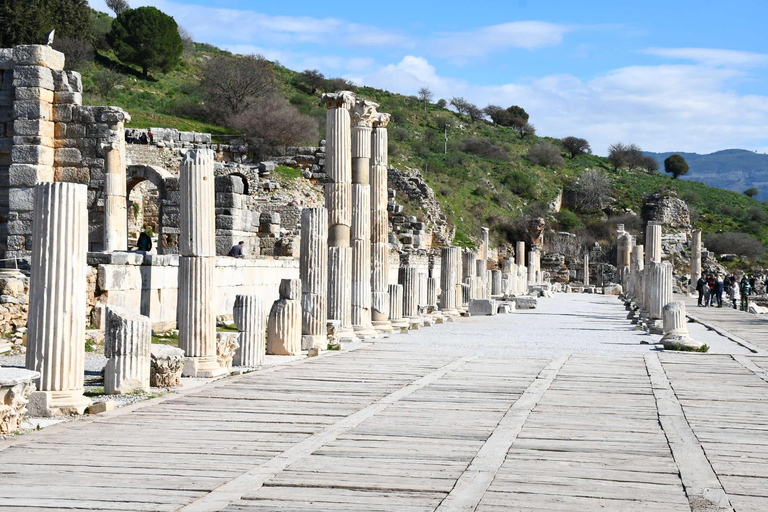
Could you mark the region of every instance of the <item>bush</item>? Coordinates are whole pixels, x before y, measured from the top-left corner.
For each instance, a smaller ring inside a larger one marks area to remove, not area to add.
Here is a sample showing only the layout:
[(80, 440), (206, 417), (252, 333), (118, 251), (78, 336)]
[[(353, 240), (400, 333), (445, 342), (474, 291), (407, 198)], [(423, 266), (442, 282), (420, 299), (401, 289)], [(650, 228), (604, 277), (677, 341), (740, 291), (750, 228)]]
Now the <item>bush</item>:
[(705, 239), (705, 245), (707, 249), (717, 254), (735, 254), (752, 259), (757, 259), (763, 256), (766, 251), (762, 243), (755, 238), (745, 233), (726, 232), (712, 235)]
[(531, 199), (536, 199), (536, 183), (529, 173), (521, 171), (512, 171), (503, 178), (503, 183), (507, 189), (522, 198)]
[(547, 167), (556, 168), (562, 167), (565, 163), (559, 148), (548, 142), (541, 142), (538, 144), (530, 148), (528, 152), (527, 157), (533, 164)]
[(573, 205), (579, 210), (584, 211), (597, 210), (601, 210), (607, 207), (610, 203), (613, 192), (613, 187), (608, 178), (602, 171), (591, 169), (586, 171), (569, 185), (566, 190), (569, 203)]
[(84, 39), (68, 37), (54, 38), (53, 48), (65, 54), (65, 66), (67, 70), (74, 70), (81, 69), (83, 65), (88, 62), (92, 62), (94, 58), (94, 52), (92, 44)]
[(577, 215), (569, 210), (565, 209), (561, 209), (556, 215), (557, 220), (560, 225), (561, 229), (568, 231), (572, 230), (576, 228), (581, 225), (581, 222)]
[(505, 148), (496, 144), (495, 142), (488, 138), (482, 137), (471, 137), (463, 140), (459, 145), (459, 149), (462, 151), (486, 158), (506, 161), (509, 160), (509, 153)]
[(200, 89), (206, 105), (210, 113), (209, 117), (210, 121), (228, 122), (230, 117), (238, 115), (251, 109), (257, 102), (273, 93), (277, 87), (272, 64), (260, 55), (236, 56), (223, 54), (215, 56), (206, 62), (201, 71)]
[(105, 98), (109, 98), (114, 90), (116, 88), (122, 84), (124, 80), (124, 76), (120, 73), (112, 69), (106, 68), (101, 68), (93, 73), (92, 78), (94, 91), (102, 97)]

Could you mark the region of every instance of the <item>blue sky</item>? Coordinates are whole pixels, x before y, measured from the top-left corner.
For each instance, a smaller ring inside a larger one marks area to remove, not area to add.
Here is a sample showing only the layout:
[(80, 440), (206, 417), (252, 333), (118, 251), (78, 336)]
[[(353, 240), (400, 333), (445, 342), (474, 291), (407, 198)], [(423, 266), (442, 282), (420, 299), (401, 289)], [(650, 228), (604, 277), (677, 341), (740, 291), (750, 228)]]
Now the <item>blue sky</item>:
[[(464, 97), (478, 104), (523, 105), (540, 134), (561, 137), (571, 134), (589, 139), (595, 152), (603, 155), (608, 145), (617, 141), (638, 143), (645, 150), (710, 152), (735, 147), (768, 153), (768, 15), (768, 1), (598, 1), (580, 2), (553, 0), (468, 1), (430, 1), (342, 2), (337, 0), (272, 2), (238, 0), (129, 0), (131, 6), (154, 5), (172, 16), (198, 40), (241, 53), (259, 53), (294, 70), (319, 69), (328, 76), (342, 76), (355, 82), (411, 95), (425, 85), (439, 98)], [(89, 0), (94, 8), (108, 12), (103, 0)]]

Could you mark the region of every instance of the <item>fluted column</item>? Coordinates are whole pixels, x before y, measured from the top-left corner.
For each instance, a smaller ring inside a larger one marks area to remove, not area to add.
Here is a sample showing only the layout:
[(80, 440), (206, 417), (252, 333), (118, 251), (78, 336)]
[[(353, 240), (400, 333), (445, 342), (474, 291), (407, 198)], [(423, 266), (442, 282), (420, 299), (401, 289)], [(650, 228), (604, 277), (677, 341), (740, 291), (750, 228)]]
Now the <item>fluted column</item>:
[(691, 291), (695, 291), (697, 282), (701, 276), (702, 267), (701, 254), (702, 252), (701, 229), (692, 229), (691, 250), (691, 281), (690, 285)]
[(327, 139), (325, 171), (330, 181), (325, 187), (325, 199), (329, 217), (328, 240), (329, 251), (328, 292), (328, 319), (340, 321), (339, 339), (355, 339), (351, 321), (352, 255), (351, 240), (352, 210), (352, 191), (351, 134), (349, 109), (354, 105), (355, 97), (351, 92), (342, 91), (335, 93), (324, 94), (322, 98), (327, 107), (326, 124)]
[(469, 249), (464, 249), (462, 257), (462, 281), (468, 278), (475, 277), (477, 274), (477, 254), (473, 251)]
[(127, 250), (127, 215), (126, 168), (124, 126), (125, 115), (117, 112), (105, 113), (110, 131), (117, 136), (103, 147), (105, 159), (104, 190), (104, 218), (103, 239), (104, 251), (109, 251)]
[(648, 322), (648, 329), (651, 334), (662, 334), (663, 307), (672, 302), (673, 272), (672, 265), (668, 262), (658, 263), (652, 261), (647, 268), (648, 272), (648, 278), (645, 285), (649, 287)]
[(426, 305), (429, 312), (435, 311), (437, 309), (438, 295), (438, 282), (436, 278), (432, 277), (428, 277), (426, 284)]
[(680, 301), (671, 302), (664, 306), (663, 311), (663, 327), (664, 335), (661, 341), (665, 348), (677, 349), (686, 348), (692, 348), (696, 349), (700, 348), (704, 345), (697, 342), (690, 338), (687, 326), (686, 308), (684, 302)]
[(461, 248), (457, 247), (442, 248), (441, 275), (441, 288), (442, 292), (440, 302), (440, 307), (443, 312), (450, 315), (458, 315), (456, 295), (456, 286), (459, 282), (457, 274), (457, 270), (462, 259)]
[(279, 299), (274, 302), (269, 315), (268, 324), (267, 353), (271, 355), (299, 355), (301, 351), (302, 314), (300, 301), (301, 289), (300, 280), (282, 279), (279, 289)]
[(502, 285), (502, 271), (495, 269), (490, 271), (491, 273), (491, 296), (499, 296), (503, 294)]
[(302, 290), (301, 298), (302, 312), (302, 349), (307, 350), (318, 347), (324, 349), (327, 345), (327, 326), (328, 310), (327, 303), (328, 281), (328, 213), (326, 208), (303, 208), (301, 216), (300, 258), (300, 275)]
[(518, 267), (525, 267), (525, 241), (516, 241), (516, 248), (515, 253), (516, 263)]
[(224, 374), (227, 370), (218, 364), (216, 346), (216, 322), (214, 305), (215, 237), (215, 194), (213, 169), (214, 157), (213, 151), (206, 149), (188, 151), (181, 163), (179, 184), (180, 188), (180, 234), (179, 239), (180, 255), (179, 268), (178, 311), (179, 346), (185, 353), (183, 376), (209, 378)]
[(409, 322), (403, 318), (403, 286), (400, 284), (388, 284), (389, 304), (390, 307), (388, 315), (392, 326), (396, 328), (406, 328), (409, 326)]
[(531, 248), (528, 255), (528, 271), (527, 278), (529, 286), (536, 283), (536, 252), (533, 246)]
[(487, 263), (485, 259), (476, 259), (476, 281), (477, 285), (476, 288), (477, 296), (472, 298), (481, 299), (490, 298), (486, 296), (486, 279)]
[(418, 286), (418, 271), (416, 267), (411, 265), (403, 267), (399, 267), (398, 283), (403, 286), (403, 317), (411, 320), (419, 319), (418, 308), (418, 298), (419, 293)]
[(84, 351), (86, 304), (86, 259), (88, 232), (87, 207), (87, 187), (79, 184), (59, 182), (38, 184), (35, 188), (26, 361), (26, 368), (41, 373), (36, 382), (38, 391), (30, 396), (29, 410), (31, 415), (82, 414), (91, 401), (83, 396), (84, 376)]
[(589, 253), (585, 252), (583, 259), (583, 282), (584, 286), (590, 286), (589, 258)]
[(645, 242), (646, 252), (646, 265), (651, 262), (662, 262), (662, 225), (657, 222), (649, 222), (646, 227), (646, 238)]
[(124, 394), (136, 392), (150, 392), (150, 372), (151, 322), (149, 317), (133, 313), (127, 310), (108, 305), (105, 309), (105, 355), (108, 359), (104, 372), (104, 389), (107, 394)]
[(372, 123), (371, 144), (370, 184), (371, 190), (371, 292), (372, 296), (371, 313), (372, 324), (377, 330), (387, 332), (391, 331), (392, 327), (389, 321), (389, 269), (388, 260), (389, 252), (387, 204), (388, 198), (387, 172), (388, 158), (388, 136), (387, 127), (391, 115), (384, 113), (378, 113), (374, 118)]
[(481, 242), (480, 259), (487, 260), (489, 259), (489, 228), (485, 227), (481, 227)]
[(233, 365), (251, 367), (265, 365), (265, 321), (266, 317), (261, 297), (254, 295), (236, 295), (233, 310), (233, 320), (240, 334), (239, 346), (234, 355)]

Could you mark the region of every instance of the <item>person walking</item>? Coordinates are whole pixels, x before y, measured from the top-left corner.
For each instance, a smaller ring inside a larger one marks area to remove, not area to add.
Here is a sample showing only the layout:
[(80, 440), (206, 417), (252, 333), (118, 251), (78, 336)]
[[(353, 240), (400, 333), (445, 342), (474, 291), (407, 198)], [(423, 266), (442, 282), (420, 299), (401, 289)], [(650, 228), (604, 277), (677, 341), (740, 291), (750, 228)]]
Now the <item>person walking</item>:
[(748, 311), (749, 305), (749, 296), (751, 292), (751, 286), (746, 276), (744, 276), (741, 281), (740, 285), (741, 303), (741, 311)]
[(737, 310), (737, 302), (739, 291), (739, 287), (735, 279), (730, 283), (728, 290), (729, 297), (732, 303), (732, 308)]
[(698, 307), (703, 307), (702, 300), (704, 296), (704, 289), (706, 286), (706, 281), (704, 278), (704, 276), (700, 276), (696, 284), (696, 290), (698, 293)]
[(724, 285), (723, 278), (722, 274), (718, 274), (715, 283), (715, 292), (717, 304), (717, 308), (722, 308), (722, 301), (724, 289)]

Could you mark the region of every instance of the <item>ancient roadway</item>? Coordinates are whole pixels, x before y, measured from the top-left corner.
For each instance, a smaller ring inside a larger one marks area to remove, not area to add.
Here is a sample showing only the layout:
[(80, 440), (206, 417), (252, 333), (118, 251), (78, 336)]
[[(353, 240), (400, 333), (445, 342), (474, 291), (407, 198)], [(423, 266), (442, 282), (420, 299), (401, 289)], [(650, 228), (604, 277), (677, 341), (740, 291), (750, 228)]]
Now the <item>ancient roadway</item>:
[(354, 350), (235, 377), (112, 412), (0, 442), (0, 510), (39, 510), (330, 511), (591, 511), (768, 510), (768, 358), (727, 341), (712, 348), (721, 354), (678, 354), (660, 352), (639, 342), (659, 339), (632, 330), (616, 297), (559, 295), (534, 310), (493, 317), (469, 318), (359, 346)]

